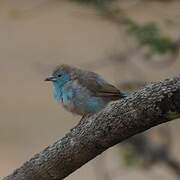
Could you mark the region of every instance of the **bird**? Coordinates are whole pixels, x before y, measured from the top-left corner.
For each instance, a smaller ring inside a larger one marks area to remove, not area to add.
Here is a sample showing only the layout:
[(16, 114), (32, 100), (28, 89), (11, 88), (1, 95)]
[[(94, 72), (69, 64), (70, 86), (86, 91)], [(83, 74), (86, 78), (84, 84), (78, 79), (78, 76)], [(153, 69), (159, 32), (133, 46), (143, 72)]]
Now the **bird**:
[(85, 70), (66, 64), (61, 65), (56, 67), (53, 71), (44, 81), (52, 81), (52, 89), (53, 95), (56, 101), (61, 104), (67, 110), (74, 114), (84, 116), (94, 114), (98, 112), (104, 108), (109, 102), (117, 100), (126, 97), (126, 94), (122, 92), (117, 88), (109, 83), (105, 80), (97, 73)]

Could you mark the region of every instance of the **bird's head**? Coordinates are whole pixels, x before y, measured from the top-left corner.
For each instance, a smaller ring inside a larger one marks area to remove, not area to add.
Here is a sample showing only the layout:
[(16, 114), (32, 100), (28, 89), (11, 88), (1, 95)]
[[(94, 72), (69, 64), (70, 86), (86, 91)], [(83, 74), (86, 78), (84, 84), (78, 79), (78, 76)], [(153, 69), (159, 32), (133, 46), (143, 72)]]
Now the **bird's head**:
[(70, 80), (71, 80), (71, 74), (72, 68), (68, 65), (63, 65), (59, 66), (54, 70), (52, 74), (45, 79), (45, 81), (50, 81), (57, 87), (61, 87)]

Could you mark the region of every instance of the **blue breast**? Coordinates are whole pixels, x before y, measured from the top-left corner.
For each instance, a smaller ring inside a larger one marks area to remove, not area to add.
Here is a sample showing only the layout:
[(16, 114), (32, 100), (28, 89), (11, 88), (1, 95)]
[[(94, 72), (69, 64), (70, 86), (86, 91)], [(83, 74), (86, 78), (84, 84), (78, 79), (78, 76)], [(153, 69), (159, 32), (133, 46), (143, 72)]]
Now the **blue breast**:
[(73, 96), (73, 94), (72, 90), (68, 90), (70, 91), (62, 91), (62, 100), (64, 104), (65, 104), (72, 100)]
[(101, 110), (104, 106), (105, 105), (102, 99), (103, 98), (97, 97), (90, 97), (86, 102), (86, 106), (87, 110), (91, 111), (92, 112), (97, 112)]
[(90, 113), (94, 113), (99, 111), (105, 106), (105, 102), (101, 99), (103, 98), (98, 97), (91, 96), (87, 97), (81, 98), (81, 101), (77, 102), (76, 101), (76, 106), (79, 110), (81, 112), (84, 114)]
[(56, 101), (61, 102), (62, 100), (62, 87), (60, 87), (58, 83), (54, 82), (53, 83), (53, 95)]

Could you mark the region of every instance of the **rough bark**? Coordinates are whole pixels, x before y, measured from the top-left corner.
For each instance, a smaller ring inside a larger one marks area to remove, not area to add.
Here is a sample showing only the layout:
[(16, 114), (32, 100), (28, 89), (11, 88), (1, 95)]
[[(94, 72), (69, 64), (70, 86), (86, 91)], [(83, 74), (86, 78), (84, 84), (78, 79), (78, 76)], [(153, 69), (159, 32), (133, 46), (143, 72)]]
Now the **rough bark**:
[(180, 76), (176, 77), (148, 85), (144, 88), (138, 91), (133, 93), (126, 98), (110, 103), (107, 107), (97, 114), (81, 119), (77, 126), (70, 130), (64, 137), (37, 154), (31, 159), (23, 164), (20, 168), (16, 170), (10, 175), (4, 178), (4, 180), (58, 180), (63, 179), (90, 160), (110, 147), (136, 134), (144, 131), (154, 126), (171, 120), (177, 118), (180, 112)]

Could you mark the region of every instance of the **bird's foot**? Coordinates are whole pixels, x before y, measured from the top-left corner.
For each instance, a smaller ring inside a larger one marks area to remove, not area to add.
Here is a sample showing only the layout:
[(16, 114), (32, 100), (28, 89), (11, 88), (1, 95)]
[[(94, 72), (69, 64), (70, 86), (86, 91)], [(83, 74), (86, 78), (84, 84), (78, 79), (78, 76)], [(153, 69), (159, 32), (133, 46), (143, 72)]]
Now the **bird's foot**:
[(84, 114), (82, 117), (82, 119), (86, 119), (93, 115), (93, 113), (87, 113), (89, 114)]
[(86, 121), (89, 117), (93, 115), (93, 113), (87, 113), (89, 114), (84, 114), (80, 120), (79, 123)]

